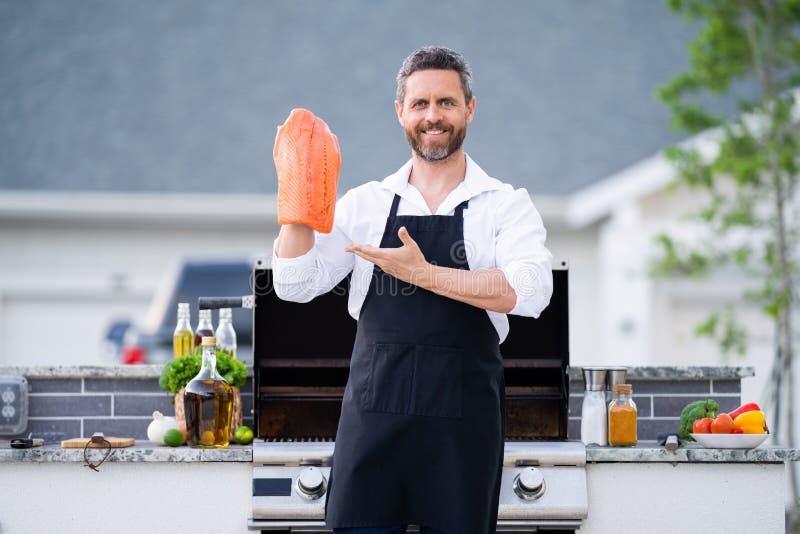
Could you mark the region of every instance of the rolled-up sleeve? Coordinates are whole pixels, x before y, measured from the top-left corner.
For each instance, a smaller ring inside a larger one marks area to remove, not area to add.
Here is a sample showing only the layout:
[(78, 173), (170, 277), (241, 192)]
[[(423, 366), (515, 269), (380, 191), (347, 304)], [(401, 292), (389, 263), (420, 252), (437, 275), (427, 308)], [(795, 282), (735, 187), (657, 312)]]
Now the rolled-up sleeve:
[(516, 189), (499, 204), (496, 214), (495, 250), (497, 267), (502, 270), (517, 296), (516, 303), (510, 314), (532, 317), (538, 317), (549, 304), (553, 289), (552, 272), (552, 254), (545, 246), (546, 232), (541, 218), (526, 189)]
[(284, 300), (301, 303), (308, 302), (317, 296), (329, 291), (353, 270), (354, 264), (354, 255), (344, 250), (352, 242), (346, 233), (347, 219), (351, 213), (352, 196), (348, 193), (337, 201), (332, 231), (326, 235), (315, 231), (315, 245), (304, 255), (294, 258), (279, 258), (276, 254), (277, 238), (273, 244), (272, 260), (273, 278), (273, 285), (277, 296)]

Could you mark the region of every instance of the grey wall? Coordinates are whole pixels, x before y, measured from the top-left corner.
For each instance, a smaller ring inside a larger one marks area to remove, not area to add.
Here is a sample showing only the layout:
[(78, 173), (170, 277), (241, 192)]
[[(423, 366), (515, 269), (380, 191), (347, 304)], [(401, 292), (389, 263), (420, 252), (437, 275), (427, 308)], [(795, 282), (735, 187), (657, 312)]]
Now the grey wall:
[(439, 1), (369, 2), (365, 1), (145, 0), (0, 0), (0, 189), (28, 189), (274, 192), (276, 188), (271, 152), (275, 131), (292, 107), (308, 107), (328, 122), (343, 146), (342, 189), (390, 174), (406, 160), (410, 153), (393, 112), (394, 76), (405, 55), (424, 44), (443, 44), (461, 51), (473, 65), (478, 108), (467, 139), (467, 150), (491, 174), (538, 193), (564, 194), (647, 156), (677, 138), (669, 130), (667, 112), (654, 98), (654, 88), (685, 68), (690, 29), (659, 0), (545, 1)]
[[(108, 435), (146, 439), (146, 429), (152, 418), (152, 412), (157, 409), (166, 415), (175, 415), (171, 395), (158, 388), (157, 379), (127, 379), (74, 378), (70, 379), (30, 379), (31, 384), (28, 428), (21, 435), (33, 434), (53, 442), (72, 437), (88, 437), (100, 430)], [(662, 380), (628, 380), (633, 386), (633, 398), (637, 405), (637, 436), (639, 440), (655, 440), (661, 433), (678, 433), (680, 411), (687, 403), (711, 397), (719, 402), (721, 411), (731, 411), (741, 404), (741, 379), (708, 379), (686, 380), (666, 379)], [(568, 439), (580, 439), (580, 426), (583, 380), (574, 378), (570, 383)], [(253, 405), (251, 378), (242, 390), (244, 424), (253, 426), (253, 418), (251, 412)]]

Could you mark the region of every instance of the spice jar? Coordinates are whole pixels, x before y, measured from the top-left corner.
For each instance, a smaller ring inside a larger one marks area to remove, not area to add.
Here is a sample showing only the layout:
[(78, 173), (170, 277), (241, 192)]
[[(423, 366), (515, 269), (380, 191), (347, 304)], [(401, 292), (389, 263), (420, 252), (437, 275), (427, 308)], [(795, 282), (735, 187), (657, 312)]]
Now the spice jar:
[(610, 445), (615, 446), (634, 446), (637, 442), (637, 433), (636, 429), (637, 417), (637, 408), (631, 396), (633, 387), (629, 384), (615, 384), (613, 387), (613, 399), (609, 405), (608, 418), (608, 440)]

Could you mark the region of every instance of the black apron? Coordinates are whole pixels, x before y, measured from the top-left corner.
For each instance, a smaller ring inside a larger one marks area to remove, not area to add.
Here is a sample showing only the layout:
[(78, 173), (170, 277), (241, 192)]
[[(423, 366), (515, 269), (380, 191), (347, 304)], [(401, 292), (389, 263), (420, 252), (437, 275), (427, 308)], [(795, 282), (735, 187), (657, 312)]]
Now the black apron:
[[(369, 290), (362, 307), (336, 439), (330, 487), (326, 503), (327, 528), (379, 527), (410, 524), (430, 527), (451, 534), (485, 534), (495, 532), (497, 516), (504, 442), (504, 376), (497, 332), (484, 310), (399, 281), (375, 265)], [(430, 264), (469, 270), (464, 246), (463, 216), (468, 200), (456, 207), (454, 216), (397, 216), (400, 197), (395, 194), (380, 247), (401, 247), (398, 229), (404, 225)]]

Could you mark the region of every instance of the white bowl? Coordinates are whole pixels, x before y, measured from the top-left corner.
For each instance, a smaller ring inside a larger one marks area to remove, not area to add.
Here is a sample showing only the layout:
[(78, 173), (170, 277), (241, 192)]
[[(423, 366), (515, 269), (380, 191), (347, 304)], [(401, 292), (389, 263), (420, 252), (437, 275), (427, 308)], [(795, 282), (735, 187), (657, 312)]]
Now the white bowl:
[(709, 448), (742, 449), (749, 449), (756, 448), (766, 440), (769, 434), (719, 434), (691, 433), (690, 435), (700, 444), (704, 447)]

